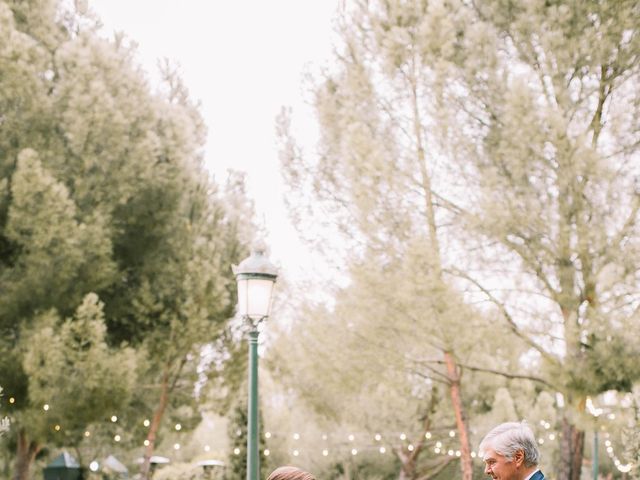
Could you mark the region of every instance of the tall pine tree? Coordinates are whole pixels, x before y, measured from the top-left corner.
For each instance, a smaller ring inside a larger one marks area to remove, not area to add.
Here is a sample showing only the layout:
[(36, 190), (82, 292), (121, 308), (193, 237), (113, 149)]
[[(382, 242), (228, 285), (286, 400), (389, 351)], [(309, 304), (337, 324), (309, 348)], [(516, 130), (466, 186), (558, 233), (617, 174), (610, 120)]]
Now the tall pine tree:
[[(127, 400), (152, 418), (145, 457), (149, 459), (164, 418), (179, 410), (190, 417), (198, 415), (193, 387), (202, 347), (223, 335), (234, 304), (234, 281), (229, 265), (243, 258), (249, 238), (240, 238), (238, 224), (251, 220), (246, 210), (238, 209), (243, 190), (232, 182), (228, 190), (215, 186), (201, 164), (205, 130), (201, 117), (175, 72), (165, 70), (164, 90), (154, 93), (133, 59), (133, 51), (120, 36), (109, 42), (96, 35), (96, 20), (55, 0), (0, 1), (0, 205), (0, 369), (6, 394), (16, 399), (10, 410), (17, 449), (14, 479), (27, 479), (34, 456), (47, 445), (74, 446), (82, 440), (74, 433), (107, 420), (113, 414), (102, 409), (61, 408), (75, 403), (72, 393), (64, 389), (52, 390), (52, 385), (64, 376), (63, 365), (76, 365), (87, 388), (82, 404), (101, 406), (109, 392), (92, 387), (102, 375), (122, 387), (108, 405), (126, 410)], [(69, 321), (81, 323), (79, 309), (90, 298), (97, 318), (87, 332), (87, 352), (107, 352), (115, 358), (126, 356), (127, 375), (109, 361), (114, 378), (98, 368), (83, 370), (84, 357), (73, 342), (56, 354), (55, 342), (38, 344), (37, 355), (24, 346), (27, 338), (48, 332), (58, 338)], [(29, 354), (40, 358), (37, 369)], [(159, 386), (152, 389), (140, 388), (142, 384)], [(196, 423), (189, 417), (184, 424)]]

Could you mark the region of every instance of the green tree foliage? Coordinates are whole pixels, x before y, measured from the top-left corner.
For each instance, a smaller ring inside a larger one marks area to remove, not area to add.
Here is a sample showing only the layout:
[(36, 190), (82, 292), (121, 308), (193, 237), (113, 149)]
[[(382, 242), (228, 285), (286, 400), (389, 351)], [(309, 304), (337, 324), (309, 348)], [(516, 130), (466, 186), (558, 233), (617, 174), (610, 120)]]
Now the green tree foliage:
[[(4, 416), (5, 417), (0, 417), (0, 437), (1, 437), (9, 430), (10, 426), (10, 421), (8, 417)], [(2, 396), (2, 388), (0, 385), (0, 399)]]
[[(59, 409), (54, 398), (49, 400), (51, 417), (58, 421), (67, 446), (76, 446), (85, 427), (105, 433), (83, 440), (88, 443), (108, 436), (109, 428), (101, 428), (114, 412), (106, 412), (107, 405), (121, 406), (121, 417), (136, 425), (121, 440), (140, 446), (147, 435), (150, 442), (146, 457), (151, 454), (165, 414), (187, 428), (198, 421), (194, 384), (200, 374), (202, 347), (211, 342), (222, 352), (230, 343), (226, 322), (232, 315), (234, 300), (233, 278), (229, 265), (243, 258), (249, 238), (239, 225), (250, 221), (251, 205), (247, 202), (241, 177), (231, 177), (227, 185), (218, 189), (201, 166), (205, 130), (201, 117), (173, 69), (165, 67), (163, 90), (154, 94), (133, 59), (133, 51), (120, 36), (109, 42), (97, 36), (95, 19), (56, 0), (40, 0), (32, 2), (0, 1), (0, 165), (0, 369), (6, 394), (16, 399), (10, 414), (17, 419), (14, 430), (18, 451), (15, 478), (25, 478), (34, 455), (53, 439), (51, 431), (42, 428), (43, 400), (76, 363), (80, 373), (68, 384), (78, 388), (76, 408)], [(119, 362), (105, 361), (92, 369), (85, 368), (90, 355), (106, 355), (106, 351)], [(116, 375), (121, 379), (112, 391), (95, 385)], [(87, 350), (74, 353), (72, 338), (86, 342)], [(31, 348), (24, 339), (41, 337), (48, 341)], [(152, 419), (152, 427), (143, 430), (141, 423), (144, 417)], [(135, 386), (130, 380), (133, 373), (139, 376)]]
[(72, 318), (61, 320), (55, 311), (49, 311), (37, 316), (32, 327), (23, 333), (24, 368), (29, 380), (29, 402), (41, 408), (21, 411), (15, 416), (21, 426), (28, 425), (31, 433), (45, 443), (60, 446), (77, 445), (83, 439), (87, 424), (101, 420), (107, 412), (117, 412), (129, 402), (136, 377), (136, 358), (133, 350), (129, 348), (114, 350), (106, 344), (106, 326), (104, 320), (103, 305), (95, 294), (91, 293), (86, 295), (83, 301)]
[[(568, 407), (563, 420), (563, 445), (560, 479), (580, 478), (584, 434), (575, 413), (583, 411), (586, 396), (610, 390), (628, 391), (640, 375), (637, 366), (626, 361), (640, 350), (640, 338), (628, 333), (637, 322), (638, 207), (637, 166), (633, 160), (638, 154), (638, 60), (640, 52), (636, 18), (639, 12), (636, 2), (583, 2), (538, 3), (482, 1), (470, 9), (462, 9), (448, 36), (449, 53), (444, 58), (442, 94), (444, 125), (451, 126), (455, 116), (457, 128), (449, 128), (445, 137), (453, 157), (461, 162), (470, 195), (460, 203), (469, 229), (484, 236), (481, 242), (495, 247), (484, 251), (485, 272), (466, 276), (499, 310), (504, 321), (540, 355), (545, 378), (563, 394)], [(520, 299), (492, 287), (496, 268), (506, 260), (519, 266), (503, 276), (502, 285), (520, 293)]]
[[(319, 78), (314, 88), (314, 101), (321, 130), (317, 156), (304, 155), (295, 144), (286, 112), (279, 121), (284, 176), (291, 187), (292, 211), (304, 230), (312, 232), (342, 254), (343, 270), (352, 282), (347, 291), (336, 293), (338, 308), (329, 315), (344, 319), (338, 328), (351, 330), (351, 338), (361, 336), (353, 344), (366, 343), (372, 350), (373, 362), (363, 361), (365, 365), (388, 362), (377, 371), (387, 368), (404, 371), (405, 379), (426, 377), (428, 382), (446, 382), (460, 444), (463, 479), (472, 477), (472, 458), (459, 363), (473, 356), (484, 324), (480, 312), (472, 308), (457, 280), (449, 275), (458, 263), (457, 238), (459, 231), (450, 227), (451, 213), (443, 208), (441, 191), (446, 177), (436, 150), (431, 148), (432, 134), (426, 127), (430, 120), (426, 107), (431, 103), (424, 87), (432, 75), (428, 67), (419, 64), (417, 48), (399, 54), (393, 47), (393, 22), (412, 21), (411, 6), (398, 2), (387, 2), (374, 6), (367, 2), (356, 2), (340, 20), (341, 46), (336, 66)], [(328, 215), (334, 227), (325, 232), (304, 221)], [(422, 449), (406, 457), (409, 464)], [(338, 241), (332, 240), (337, 229)]]
[[(105, 287), (115, 273), (115, 266), (111, 257), (111, 241), (105, 234), (105, 226), (99, 218), (88, 219), (87, 223), (77, 221), (76, 205), (69, 197), (68, 188), (43, 167), (35, 151), (27, 148), (19, 153), (15, 172), (11, 178), (11, 198), (4, 232), (7, 240), (22, 251), (6, 279), (3, 301), (3, 314), (13, 318), (35, 310), (56, 307), (64, 311), (80, 301), (83, 290), (91, 286), (97, 290)], [(68, 303), (60, 305), (61, 298)]]
[[(564, 401), (560, 479), (575, 480), (580, 476), (584, 439), (582, 416), (586, 397), (613, 389), (627, 392), (639, 378), (636, 358), (640, 344), (637, 333), (638, 291), (638, 174), (639, 43), (637, 2), (542, 2), (489, 0), (472, 2), (359, 2), (349, 3), (338, 23), (342, 41), (335, 66), (325, 72), (312, 88), (322, 136), (314, 156), (302, 151), (292, 138), (287, 114), (280, 121), (285, 178), (292, 187), (293, 216), (301, 222), (329, 214), (339, 233), (336, 244), (324, 236), (321, 240), (351, 256), (346, 273), (358, 289), (358, 279), (350, 265), (360, 262), (385, 280), (367, 284), (360, 294), (370, 298), (361, 304), (373, 318), (380, 311), (379, 298), (391, 297), (396, 310), (407, 316), (402, 291), (436, 324), (420, 323), (437, 343), (453, 338), (459, 365), (537, 378), (539, 384), (562, 393)], [(510, 346), (494, 345), (497, 358), (461, 357), (475, 340), (465, 345), (465, 321), (486, 324), (489, 318), (501, 320), (477, 335), (489, 335)], [(456, 322), (457, 307), (472, 300), (488, 306), (481, 315), (465, 309)], [(434, 281), (440, 262), (446, 286)], [(423, 238), (422, 255), (413, 256)], [(305, 230), (319, 232), (310, 223)]]
[[(225, 477), (229, 480), (242, 478), (246, 478), (247, 474), (247, 442), (248, 438), (247, 425), (248, 419), (247, 417), (248, 407), (245, 389), (245, 395), (241, 397), (242, 401), (237, 401), (232, 407), (230, 411), (228, 427), (229, 449)], [(264, 453), (267, 446), (264, 434), (264, 424), (263, 420), (262, 409), (259, 408), (258, 422), (260, 435), (258, 440), (259, 470), (259, 478), (266, 478), (270, 471), (267, 462), (267, 458)]]

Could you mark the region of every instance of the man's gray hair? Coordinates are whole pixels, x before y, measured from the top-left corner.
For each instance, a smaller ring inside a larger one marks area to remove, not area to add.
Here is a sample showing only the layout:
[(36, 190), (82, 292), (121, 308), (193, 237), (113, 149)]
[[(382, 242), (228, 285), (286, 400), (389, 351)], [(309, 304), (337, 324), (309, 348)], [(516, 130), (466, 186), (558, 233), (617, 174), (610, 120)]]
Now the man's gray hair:
[(529, 467), (538, 465), (540, 456), (533, 430), (524, 422), (508, 422), (499, 425), (494, 428), (484, 437), (479, 446), (480, 455), (483, 456), (487, 449), (492, 449), (509, 460), (513, 460), (514, 454), (519, 450), (524, 451), (524, 466)]

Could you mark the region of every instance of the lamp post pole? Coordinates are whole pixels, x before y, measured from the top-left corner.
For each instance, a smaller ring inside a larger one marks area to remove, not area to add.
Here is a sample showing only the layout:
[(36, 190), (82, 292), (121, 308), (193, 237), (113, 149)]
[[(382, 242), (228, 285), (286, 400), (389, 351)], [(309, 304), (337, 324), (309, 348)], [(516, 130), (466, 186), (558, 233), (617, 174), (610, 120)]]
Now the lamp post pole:
[(599, 468), (598, 461), (598, 433), (597, 416), (596, 419), (596, 423), (594, 431), (593, 448), (593, 480), (598, 480), (598, 472)]
[(247, 480), (258, 480), (259, 470), (259, 459), (258, 444), (259, 435), (258, 414), (258, 357), (257, 353), (258, 339), (258, 330), (254, 327), (249, 334), (249, 379), (248, 414), (247, 461)]
[(265, 257), (263, 248), (258, 248), (237, 266), (232, 266), (237, 281), (238, 291), (238, 312), (241, 316), (251, 327), (249, 334), (249, 372), (247, 424), (247, 480), (259, 480), (259, 436), (258, 413), (258, 338), (259, 334), (258, 325), (268, 318), (270, 312), (273, 289), (277, 276), (277, 268)]

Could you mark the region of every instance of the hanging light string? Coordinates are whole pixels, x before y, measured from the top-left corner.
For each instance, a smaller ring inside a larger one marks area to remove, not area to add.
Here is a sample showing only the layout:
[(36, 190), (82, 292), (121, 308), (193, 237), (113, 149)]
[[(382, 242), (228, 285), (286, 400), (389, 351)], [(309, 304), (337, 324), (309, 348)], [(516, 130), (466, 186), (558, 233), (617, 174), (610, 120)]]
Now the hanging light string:
[[(342, 454), (349, 452), (355, 456), (362, 452), (378, 451), (381, 455), (396, 449), (402, 449), (412, 452), (417, 446), (408, 441), (408, 437), (404, 432), (396, 433), (382, 435), (378, 433), (373, 434), (367, 433), (332, 435), (331, 449), (327, 446), (322, 447), (321, 454), (326, 457), (331, 453), (338, 452)], [(444, 436), (439, 440), (429, 431), (424, 434), (426, 440), (431, 440), (430, 447), (435, 454), (453, 457), (461, 457), (461, 451), (446, 443), (456, 436), (455, 430), (450, 430), (448, 435)], [(620, 472), (627, 473), (637, 467), (631, 462), (623, 464), (615, 453), (613, 445), (609, 439), (610, 435), (607, 431), (605, 445), (607, 453), (614, 465)], [(552, 442), (560, 438), (560, 434), (556, 431), (552, 430), (550, 422), (541, 419), (540, 423), (541, 429), (537, 434), (537, 443), (542, 446), (547, 442)], [(264, 433), (266, 439), (291, 437), (294, 441), (299, 441), (302, 437), (297, 433), (292, 434), (268, 431)], [(295, 458), (302, 454), (302, 447), (294, 447), (289, 453)], [(364, 438), (369, 440), (354, 446), (355, 438)], [(470, 457), (480, 460), (479, 455), (473, 450)], [(322, 434), (321, 438), (326, 444), (330, 435)], [(269, 451), (265, 450), (267, 456)]]
[[(379, 433), (360, 432), (346, 434), (322, 434), (321, 439), (325, 444), (320, 451), (325, 458), (331, 453), (336, 452), (342, 453), (349, 452), (353, 457), (362, 452), (376, 451), (382, 455), (394, 450), (414, 451), (417, 445), (409, 441), (409, 436), (403, 432)], [(461, 457), (461, 451), (446, 443), (457, 436), (456, 431), (448, 427), (425, 432), (422, 447), (428, 444), (432, 452), (438, 455), (454, 457)], [(638, 466), (631, 462), (623, 463), (615, 452), (609, 433), (605, 431), (605, 446), (607, 454), (617, 469), (626, 474)], [(551, 423), (545, 420), (540, 420), (541, 430), (537, 436), (537, 440), (540, 445), (544, 445), (548, 441), (555, 441), (559, 436), (558, 432), (551, 430)], [(264, 435), (266, 439), (291, 437), (296, 442), (301, 440), (301, 435), (297, 433), (290, 433), (266, 431)], [(302, 454), (302, 447), (295, 447), (289, 452), (294, 458)], [(42, 405), (43, 415), (53, 410), (49, 402)], [(57, 432), (63, 431), (63, 426), (58, 423), (54, 423), (51, 428)], [(9, 397), (6, 402), (12, 407), (16, 404), (16, 397)], [(109, 417), (110, 422), (115, 424), (119, 422), (119, 417), (115, 414)], [(116, 434), (112, 437), (114, 442), (119, 443), (122, 439), (121, 434)], [(182, 426), (179, 422), (172, 427), (177, 432), (182, 431)], [(148, 418), (143, 420), (143, 426), (147, 428), (151, 425)], [(480, 459), (476, 451), (471, 451), (471, 458)], [(177, 441), (172, 447), (177, 451), (182, 447)], [(91, 432), (87, 429), (83, 434), (87, 438), (91, 436)], [(270, 450), (266, 448), (263, 452), (265, 456), (270, 456)], [(235, 448), (233, 453), (237, 455), (241, 453), (240, 448)], [(205, 445), (202, 450), (209, 452), (211, 446)], [(608, 419), (615, 420), (615, 414), (609, 414)], [(368, 439), (356, 445), (356, 439)], [(148, 447), (149, 441), (145, 438), (143, 445)], [(442, 438), (438, 439), (436, 432), (441, 432)], [(411, 437), (422, 437), (420, 433)], [(326, 445), (331, 437), (331, 445)], [(447, 429), (448, 433), (443, 435)]]

